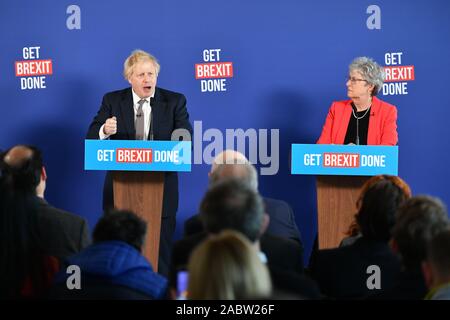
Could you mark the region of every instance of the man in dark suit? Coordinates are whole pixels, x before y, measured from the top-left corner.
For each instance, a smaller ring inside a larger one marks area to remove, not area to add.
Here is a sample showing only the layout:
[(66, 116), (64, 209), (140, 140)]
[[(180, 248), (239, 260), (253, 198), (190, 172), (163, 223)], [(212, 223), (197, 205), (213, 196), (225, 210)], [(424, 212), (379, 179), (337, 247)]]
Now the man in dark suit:
[[(242, 180), (249, 184), (256, 192), (258, 189), (258, 178), (256, 170), (253, 165), (249, 162), (243, 154), (233, 150), (225, 150), (215, 158), (209, 174), (209, 183), (212, 184), (226, 178), (237, 178)], [(263, 199), (266, 213), (269, 215), (269, 224), (266, 232), (269, 234), (293, 240), (297, 242), (302, 246), (301, 236), (296, 224), (292, 208), (285, 201), (264, 197)], [(184, 230), (184, 236), (192, 235), (203, 231), (203, 226), (197, 214), (185, 221)]]
[(40, 245), (47, 255), (56, 257), (62, 260), (72, 255), (77, 253), (90, 244), (90, 239), (87, 221), (81, 217), (54, 207), (47, 203), (44, 197), (46, 186), (47, 174), (43, 162), (40, 150), (32, 146), (19, 145), (12, 148), (4, 154), (3, 163), (3, 169), (14, 181), (14, 186), (30, 192), (36, 195), (37, 209), (37, 220), (36, 222), (38, 235), (41, 242)]
[[(310, 297), (309, 292), (318, 292), (312, 283), (302, 275), (302, 249), (297, 242), (265, 233), (268, 223), (268, 216), (264, 212), (263, 200), (258, 193), (246, 183), (239, 179), (232, 178), (223, 180), (212, 185), (203, 198), (200, 208), (200, 215), (205, 227), (205, 231), (185, 238), (175, 243), (172, 255), (172, 263), (169, 281), (174, 289), (178, 271), (186, 268), (192, 251), (208, 236), (219, 233), (223, 230), (228, 229), (240, 232), (250, 240), (258, 251), (262, 261), (267, 264), (275, 287), (280, 290), (284, 290), (306, 297)], [(294, 282), (298, 286), (292, 286)]]
[[(172, 140), (172, 133), (178, 129), (184, 129), (186, 133), (192, 134), (192, 128), (186, 106), (186, 98), (182, 94), (156, 87), (157, 79), (160, 68), (159, 64), (155, 57), (141, 50), (134, 50), (124, 63), (124, 77), (132, 87), (108, 93), (104, 96), (100, 109), (90, 125), (87, 135), (87, 139), (145, 140)], [(178, 178), (176, 172), (166, 172), (164, 178), (164, 188), (161, 229), (158, 273), (167, 274), (169, 265), (172, 237), (176, 224), (176, 214), (178, 207)], [(107, 211), (113, 208), (113, 191), (111, 174), (107, 173), (104, 184), (103, 199), (103, 209)]]

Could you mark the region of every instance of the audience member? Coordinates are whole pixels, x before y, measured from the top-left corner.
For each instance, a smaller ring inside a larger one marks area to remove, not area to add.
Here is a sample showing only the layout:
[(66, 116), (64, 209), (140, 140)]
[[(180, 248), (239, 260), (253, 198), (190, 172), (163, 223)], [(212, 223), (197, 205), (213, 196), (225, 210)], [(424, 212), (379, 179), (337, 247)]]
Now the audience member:
[[(170, 280), (173, 288), (174, 286), (176, 271), (185, 268), (191, 254), (195, 247), (211, 234), (217, 234), (224, 230), (229, 229), (239, 232), (253, 243), (263, 262), (267, 263), (275, 288), (281, 290), (294, 290), (305, 297), (318, 297), (318, 291), (313, 282), (301, 276), (302, 256), (297, 242), (269, 235), (264, 233), (268, 223), (268, 218), (264, 211), (263, 200), (255, 190), (239, 179), (227, 179), (215, 184), (209, 189), (204, 197), (200, 206), (200, 216), (205, 227), (205, 232), (182, 239), (175, 244), (172, 259), (172, 267)], [(293, 283), (299, 284), (293, 289)]]
[[(326, 297), (339, 299), (350, 298), (363, 298), (376, 291), (388, 289), (392, 287), (400, 272), (400, 261), (391, 250), (388, 243), (391, 236), (391, 230), (394, 225), (396, 210), (410, 195), (410, 190), (406, 183), (398, 177), (382, 175), (373, 177), (367, 181), (363, 188), (357, 205), (359, 209), (356, 218), (361, 235), (350, 245), (334, 249), (320, 250), (312, 262), (311, 269), (312, 275), (318, 282), (322, 292)], [(382, 272), (379, 286), (367, 286), (368, 279), (371, 275), (369, 271), (369, 266), (377, 266)]]
[[(371, 178), (362, 186), (359, 197), (356, 203), (357, 212), (359, 211), (362, 203), (362, 199), (369, 188), (374, 184), (381, 180), (386, 179), (390, 179), (398, 185), (404, 192), (407, 198), (411, 198), (412, 194), (409, 186), (403, 180), (396, 176), (383, 175), (379, 175)], [(348, 230), (346, 234), (348, 237), (342, 240), (340, 246), (348, 245), (353, 243), (362, 236), (359, 226), (356, 219), (357, 215), (355, 215), (355, 219), (350, 225)]]
[(17, 174), (16, 168), (20, 168), (24, 163), (25, 156), (19, 152), (22, 157), (16, 158), (6, 166), (3, 162), (0, 178), (0, 232), (1, 236), (0, 247), (0, 299), (30, 299), (43, 297), (50, 286), (54, 275), (59, 270), (59, 263), (57, 259), (46, 254), (41, 244), (41, 240), (37, 231), (38, 217), (38, 204), (34, 195), (28, 191), (28, 182)]
[(25, 191), (35, 198), (37, 205), (37, 214), (36, 225), (38, 234), (42, 248), (46, 254), (62, 259), (78, 252), (90, 244), (90, 238), (88, 229), (88, 225), (85, 219), (79, 216), (54, 207), (47, 203), (44, 197), (46, 188), (47, 176), (46, 170), (44, 165), (41, 151), (37, 147), (22, 145), (18, 145), (5, 152), (3, 161), (5, 169), (10, 172), (15, 182), (15, 186)]
[[(218, 155), (214, 160), (209, 173), (209, 186), (221, 180), (228, 178), (233, 178), (240, 179), (249, 184), (258, 193), (258, 176), (255, 168), (242, 153), (232, 150), (225, 150)], [(295, 221), (295, 216), (291, 207), (287, 202), (280, 200), (264, 197), (263, 199), (266, 212), (270, 218), (267, 230), (268, 234), (290, 239), (296, 241), (303, 247), (301, 236)], [(185, 222), (184, 229), (184, 235), (187, 236), (204, 231), (204, 229), (198, 215), (194, 215)]]
[(427, 247), (427, 259), (422, 264), (422, 268), (427, 287), (430, 289), (425, 299), (432, 300), (450, 300), (450, 227), (434, 236)]
[(271, 281), (269, 273), (266, 266), (261, 261), (257, 252), (249, 241), (245, 237), (234, 231), (226, 230), (217, 235), (212, 235), (197, 247), (193, 252), (189, 261), (188, 269), (189, 275), (188, 298), (195, 300), (201, 299), (216, 300), (254, 299), (268, 297), (271, 293)]
[(399, 209), (397, 215), (397, 220), (392, 232), (392, 236), (391, 245), (393, 249), (401, 258), (403, 268), (396, 285), (392, 289), (377, 296), (376, 298), (387, 299), (423, 299), (427, 293), (427, 289), (424, 277), (421, 270), (421, 266), (427, 255), (426, 249), (430, 240), (439, 233), (447, 229), (449, 225), (446, 207), (439, 199), (429, 196), (416, 196), (406, 201)]
[(60, 299), (114, 299), (135, 300), (162, 299), (167, 297), (167, 280), (153, 271), (152, 267), (145, 257), (141, 254), (144, 244), (147, 226), (143, 220), (133, 213), (128, 211), (111, 211), (100, 219), (94, 230), (93, 237), (94, 243), (78, 254), (68, 258), (68, 265), (77, 265), (81, 271), (81, 290), (69, 290), (66, 286), (66, 282), (69, 276), (63, 269), (56, 278), (56, 286), (50, 297)]

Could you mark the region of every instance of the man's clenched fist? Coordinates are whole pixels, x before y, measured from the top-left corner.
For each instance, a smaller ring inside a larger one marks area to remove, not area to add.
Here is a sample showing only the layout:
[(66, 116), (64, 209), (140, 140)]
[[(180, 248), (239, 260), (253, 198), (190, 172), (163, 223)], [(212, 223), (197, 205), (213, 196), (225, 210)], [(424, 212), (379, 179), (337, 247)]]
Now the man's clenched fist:
[(116, 134), (117, 130), (117, 120), (115, 116), (114, 117), (108, 118), (105, 123), (104, 126), (103, 130), (106, 135), (112, 135)]

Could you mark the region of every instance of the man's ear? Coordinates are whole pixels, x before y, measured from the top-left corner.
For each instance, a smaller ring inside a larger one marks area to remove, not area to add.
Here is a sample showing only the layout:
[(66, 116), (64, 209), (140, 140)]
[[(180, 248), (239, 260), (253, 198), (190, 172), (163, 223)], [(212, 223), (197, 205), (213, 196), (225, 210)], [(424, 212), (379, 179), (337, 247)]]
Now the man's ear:
[(45, 167), (43, 166), (41, 170), (41, 180), (45, 181), (47, 180), (47, 176)]
[(263, 235), (266, 231), (270, 222), (270, 218), (268, 214), (266, 213), (264, 213), (260, 230), (260, 235)]

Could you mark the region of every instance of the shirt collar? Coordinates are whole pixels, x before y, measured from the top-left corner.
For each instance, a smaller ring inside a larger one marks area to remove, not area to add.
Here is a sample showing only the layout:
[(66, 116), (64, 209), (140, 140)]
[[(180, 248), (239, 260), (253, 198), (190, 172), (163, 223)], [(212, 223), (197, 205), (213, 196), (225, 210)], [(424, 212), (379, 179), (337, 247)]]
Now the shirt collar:
[[(141, 99), (134, 91), (132, 88), (133, 104), (133, 105), (137, 105), (137, 104)], [(148, 102), (150, 102), (150, 98), (154, 98), (154, 92), (152, 96), (145, 99)]]

